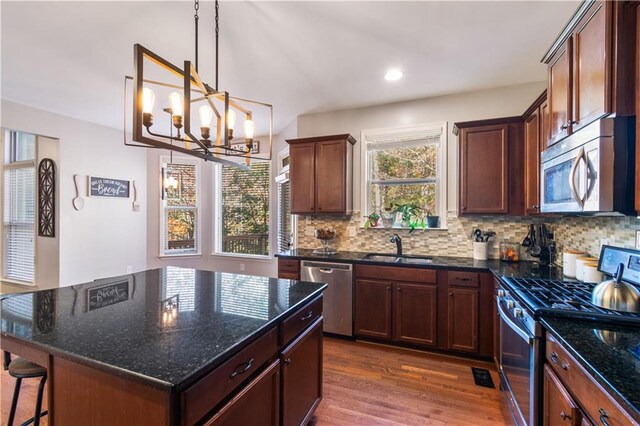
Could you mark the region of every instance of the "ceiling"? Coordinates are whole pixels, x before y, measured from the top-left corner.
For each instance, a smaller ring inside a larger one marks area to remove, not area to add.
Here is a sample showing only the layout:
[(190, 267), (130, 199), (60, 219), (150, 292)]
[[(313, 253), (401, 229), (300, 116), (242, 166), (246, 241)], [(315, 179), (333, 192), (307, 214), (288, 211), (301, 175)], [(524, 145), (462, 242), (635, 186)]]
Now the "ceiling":
[[(234, 95), (273, 104), (276, 134), (299, 114), (380, 104), (494, 87), (545, 80), (545, 67), (538, 62), (578, 5), (578, 1), (506, 2), (260, 2), (222, 2), (220, 8), (220, 87)], [(1, 1), (1, 20), (2, 98), (80, 119), (122, 129), (124, 76), (133, 74), (133, 43), (140, 43), (176, 65), (193, 58), (193, 4), (185, 1), (171, 2), (13, 2)], [(203, 0), (200, 9), (200, 73), (204, 80), (214, 84), (213, 2)], [(382, 78), (389, 67), (402, 68), (405, 77), (398, 82), (387, 82)]]

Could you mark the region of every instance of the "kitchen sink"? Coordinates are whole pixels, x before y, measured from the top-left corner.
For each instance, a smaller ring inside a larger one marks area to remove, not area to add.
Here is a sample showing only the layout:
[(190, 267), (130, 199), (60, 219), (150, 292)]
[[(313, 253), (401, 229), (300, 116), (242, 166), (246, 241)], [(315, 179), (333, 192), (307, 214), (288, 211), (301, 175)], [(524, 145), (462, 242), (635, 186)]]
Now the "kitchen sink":
[(423, 264), (429, 264), (433, 262), (432, 258), (423, 256), (414, 256), (408, 255), (398, 256), (394, 254), (381, 254), (371, 253), (364, 256), (365, 260), (380, 262), (398, 263), (405, 264), (414, 264), (418, 265)]

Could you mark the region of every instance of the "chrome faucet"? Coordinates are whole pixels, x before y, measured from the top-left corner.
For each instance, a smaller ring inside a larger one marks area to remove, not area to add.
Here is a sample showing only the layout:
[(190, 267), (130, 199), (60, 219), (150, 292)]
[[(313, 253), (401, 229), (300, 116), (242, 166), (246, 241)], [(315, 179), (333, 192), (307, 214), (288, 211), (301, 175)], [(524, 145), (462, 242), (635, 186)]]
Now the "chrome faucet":
[(397, 234), (393, 234), (393, 235), (390, 240), (391, 243), (395, 243), (397, 248), (397, 256), (402, 256), (402, 241), (401, 237)]

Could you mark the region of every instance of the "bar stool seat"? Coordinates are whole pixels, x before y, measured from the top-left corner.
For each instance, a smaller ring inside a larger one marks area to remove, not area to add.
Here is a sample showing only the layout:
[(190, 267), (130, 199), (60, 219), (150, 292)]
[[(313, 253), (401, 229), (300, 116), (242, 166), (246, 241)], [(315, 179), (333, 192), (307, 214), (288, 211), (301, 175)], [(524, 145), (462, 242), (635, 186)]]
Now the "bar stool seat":
[(44, 387), (47, 377), (47, 371), (44, 367), (21, 358), (17, 358), (12, 360), (9, 354), (5, 352), (4, 357), (4, 364), (5, 368), (11, 376), (16, 378), (15, 386), (8, 421), (8, 426), (13, 426), (22, 380), (32, 378), (40, 378), (38, 389), (34, 416), (20, 425), (25, 426), (32, 423), (36, 426), (40, 425), (40, 418), (48, 413), (47, 411), (41, 412), (42, 401), (43, 397)]

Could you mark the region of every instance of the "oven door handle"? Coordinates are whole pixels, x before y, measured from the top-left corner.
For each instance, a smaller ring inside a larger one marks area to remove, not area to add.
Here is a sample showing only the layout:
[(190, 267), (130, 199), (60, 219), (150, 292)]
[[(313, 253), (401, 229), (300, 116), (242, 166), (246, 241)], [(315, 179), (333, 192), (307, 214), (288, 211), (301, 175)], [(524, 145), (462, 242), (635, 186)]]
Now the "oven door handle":
[(500, 301), (497, 297), (496, 300), (498, 313), (501, 319), (517, 334), (531, 346), (534, 342), (534, 337), (532, 336), (510, 319), (504, 309), (500, 303)]
[(569, 181), (570, 187), (574, 197), (581, 209), (584, 207), (586, 195), (581, 196), (578, 190), (575, 180), (577, 171), (581, 160), (587, 162), (585, 152), (583, 147), (581, 147), (579, 152), (574, 161), (570, 172)]

